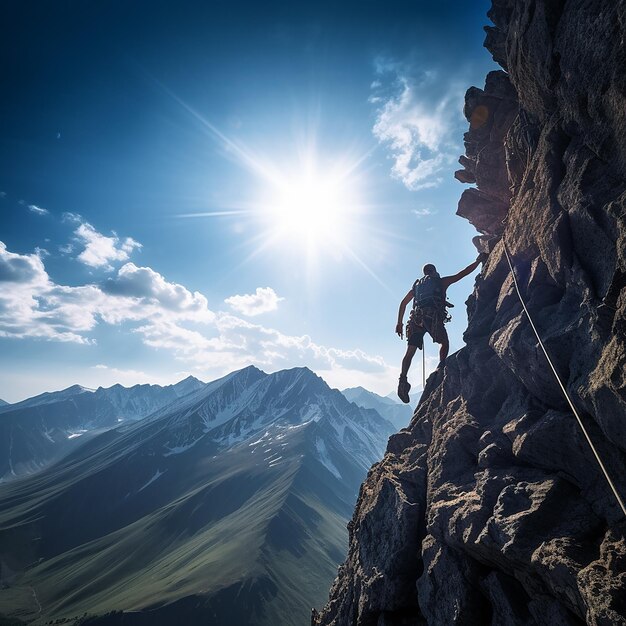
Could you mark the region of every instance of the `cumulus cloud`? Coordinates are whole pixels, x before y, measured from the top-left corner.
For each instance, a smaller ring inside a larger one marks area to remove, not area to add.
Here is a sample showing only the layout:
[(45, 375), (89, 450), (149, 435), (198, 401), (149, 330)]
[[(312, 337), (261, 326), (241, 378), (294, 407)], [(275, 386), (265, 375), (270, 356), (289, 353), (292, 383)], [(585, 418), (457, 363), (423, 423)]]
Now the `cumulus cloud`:
[(201, 322), (208, 322), (213, 320), (213, 314), (209, 311), (207, 299), (198, 292), (191, 292), (182, 285), (166, 281), (162, 275), (147, 267), (138, 267), (133, 263), (128, 263), (119, 269), (116, 277), (106, 280), (101, 287), (103, 292), (110, 295), (136, 299), (140, 299), (160, 309), (184, 316), (185, 319)]
[(415, 190), (438, 186), (442, 179), (441, 175), (447, 165), (454, 161), (459, 148), (455, 144), (453, 135), (457, 122), (461, 122), (461, 103), (458, 98), (457, 85), (443, 79), (434, 71), (415, 72), (413, 63), (408, 64), (379, 60), (376, 65), (378, 79), (372, 83), (373, 93), (369, 101), (376, 106), (376, 119), (372, 132), (378, 140), (389, 148), (393, 162), (392, 175), (403, 182), (408, 189)]
[[(47, 281), (47, 277), (41, 257), (37, 254), (23, 255), (13, 253), (8, 251), (4, 243), (0, 241), (0, 283), (14, 283), (18, 286), (25, 285), (32, 285), (45, 284)], [(7, 284), (5, 287), (10, 288)]]
[(203, 332), (184, 328), (180, 324), (162, 323), (152, 323), (136, 328), (135, 332), (140, 334), (144, 343), (156, 349), (172, 352), (176, 357), (200, 372), (210, 372), (217, 375), (253, 364), (269, 371), (297, 366), (306, 365), (317, 372), (323, 372), (326, 380), (332, 383), (335, 378), (340, 381), (351, 380), (353, 385), (358, 383), (360, 375), (370, 381), (382, 391), (381, 386), (389, 392), (397, 373), (381, 357), (369, 355), (360, 350), (349, 351), (317, 344), (309, 335), (288, 335), (276, 329), (265, 327), (225, 312), (217, 312), (213, 323)]
[[(201, 376), (217, 376), (253, 363), (269, 371), (303, 365), (322, 373), (329, 382), (350, 380), (354, 383), (392, 381), (395, 374), (381, 357), (369, 355), (361, 350), (344, 350), (319, 344), (307, 335), (289, 335), (275, 329), (252, 323), (232, 313), (210, 310), (205, 297), (165, 278), (150, 267), (139, 267), (130, 262), (122, 266), (114, 276), (101, 283), (72, 286), (57, 284), (47, 274), (42, 258), (36, 254), (19, 254), (11, 252), (0, 241), (0, 336), (93, 344), (92, 332), (100, 325), (121, 326), (138, 337), (144, 345), (169, 353)], [(256, 308), (281, 300), (269, 287), (262, 291)], [(253, 302), (246, 302), (251, 310), (256, 310)]]
[(29, 204), (31, 205), (28, 205), (28, 209), (32, 212), (39, 215), (45, 215), (49, 213), (50, 212), (46, 209), (33, 204)]
[[(71, 316), (71, 306), (67, 311), (64, 306), (58, 307), (48, 301), (47, 296), (51, 296), (58, 287), (51, 283), (40, 255), (34, 254), (22, 255), (8, 251), (5, 244), (0, 241), (0, 336), (21, 338), (26, 337), (35, 337), (54, 340), (86, 343), (90, 341), (75, 331), (81, 329), (75, 320), (70, 320), (69, 324), (64, 323), (65, 314)], [(82, 324), (82, 329), (88, 329), (89, 325)]]
[(279, 297), (273, 289), (269, 287), (263, 288), (259, 287), (254, 294), (235, 295), (225, 299), (225, 303), (232, 307), (236, 311), (247, 316), (254, 316), (277, 309), (279, 301), (285, 300)]
[(78, 227), (74, 233), (78, 240), (85, 247), (77, 258), (81, 262), (91, 267), (112, 270), (111, 261), (126, 261), (134, 250), (143, 246), (129, 236), (121, 240), (114, 232), (111, 238), (100, 233), (89, 223), (83, 222)]
[(287, 335), (278, 330), (253, 323), (225, 312), (217, 312), (214, 324), (218, 334), (209, 339), (199, 334), (195, 336), (187, 334), (182, 342), (177, 329), (160, 328), (158, 336), (154, 335), (150, 336), (150, 346), (173, 349), (177, 345), (179, 351), (184, 351), (185, 361), (192, 362), (203, 369), (213, 368), (221, 364), (228, 364), (227, 371), (253, 363), (268, 370), (285, 368), (300, 365), (306, 365), (317, 371), (325, 371), (329, 372), (340, 369), (357, 370), (363, 372), (385, 374), (389, 368), (382, 357), (368, 355), (360, 350), (348, 351), (322, 345), (313, 341), (309, 335)]
[(120, 268), (116, 277), (102, 285), (70, 286), (55, 284), (48, 276), (41, 257), (36, 254), (22, 255), (10, 252), (0, 241), (0, 282), (7, 285), (0, 292), (0, 335), (18, 338), (31, 337), (80, 343), (92, 343), (88, 334), (101, 321), (107, 324), (118, 325), (125, 322), (154, 324), (207, 323), (213, 320), (215, 314), (208, 309), (206, 298), (198, 293), (192, 293), (181, 285), (169, 282), (149, 268), (139, 268), (130, 263)]

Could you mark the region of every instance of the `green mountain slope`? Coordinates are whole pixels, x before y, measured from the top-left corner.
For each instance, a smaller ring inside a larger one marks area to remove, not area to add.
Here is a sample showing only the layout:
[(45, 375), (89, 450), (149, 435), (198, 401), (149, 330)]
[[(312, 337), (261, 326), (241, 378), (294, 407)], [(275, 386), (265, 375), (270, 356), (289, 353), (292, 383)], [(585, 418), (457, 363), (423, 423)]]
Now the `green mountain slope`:
[(346, 527), (365, 468), (374, 426), (382, 448), (392, 428), (378, 414), (353, 406), (309, 371), (270, 377), (257, 370), (221, 382), (181, 404), (176, 412), (163, 414), (95, 437), (54, 467), (27, 479), (6, 484), (0, 491), (0, 557), (3, 567), (0, 601), (2, 613), (42, 624), (51, 619), (96, 615), (100, 624), (170, 624), (177, 620), (187, 624), (306, 624), (311, 606), (322, 603), (347, 546)]

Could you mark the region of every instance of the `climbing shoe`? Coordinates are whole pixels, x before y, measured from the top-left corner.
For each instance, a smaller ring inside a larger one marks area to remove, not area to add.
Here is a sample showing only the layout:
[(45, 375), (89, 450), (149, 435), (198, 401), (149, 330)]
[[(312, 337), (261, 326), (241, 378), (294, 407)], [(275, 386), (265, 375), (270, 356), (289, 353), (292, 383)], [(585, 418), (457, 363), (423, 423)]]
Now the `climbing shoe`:
[(405, 403), (410, 403), (409, 393), (411, 386), (408, 381), (406, 376), (401, 375), (399, 379), (397, 394), (401, 401)]

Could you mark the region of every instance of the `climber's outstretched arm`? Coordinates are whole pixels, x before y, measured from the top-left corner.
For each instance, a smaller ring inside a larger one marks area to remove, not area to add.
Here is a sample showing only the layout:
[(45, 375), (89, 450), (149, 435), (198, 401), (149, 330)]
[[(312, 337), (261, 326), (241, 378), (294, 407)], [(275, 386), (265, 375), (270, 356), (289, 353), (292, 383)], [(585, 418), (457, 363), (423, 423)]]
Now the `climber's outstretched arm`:
[(398, 314), (398, 318), (395, 332), (399, 335), (400, 338), (403, 338), (403, 320), (406, 307), (413, 297), (413, 293), (411, 289), (403, 299), (400, 304)]
[(445, 290), (449, 286), (459, 281), (470, 274), (476, 269), (483, 259), (480, 256), (471, 264), (456, 274), (451, 276), (443, 277), (442, 282)]

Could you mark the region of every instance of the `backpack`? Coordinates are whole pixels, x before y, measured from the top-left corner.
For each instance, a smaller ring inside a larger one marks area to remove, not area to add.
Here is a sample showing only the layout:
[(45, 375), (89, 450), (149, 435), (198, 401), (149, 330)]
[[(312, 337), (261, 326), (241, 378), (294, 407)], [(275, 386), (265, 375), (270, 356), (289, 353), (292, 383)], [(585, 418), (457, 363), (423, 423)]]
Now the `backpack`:
[(413, 286), (413, 308), (434, 307), (438, 308), (444, 306), (444, 291), (441, 276), (437, 273), (425, 276), (420, 279), (416, 280)]

